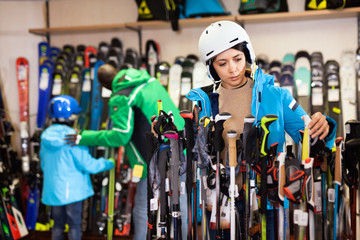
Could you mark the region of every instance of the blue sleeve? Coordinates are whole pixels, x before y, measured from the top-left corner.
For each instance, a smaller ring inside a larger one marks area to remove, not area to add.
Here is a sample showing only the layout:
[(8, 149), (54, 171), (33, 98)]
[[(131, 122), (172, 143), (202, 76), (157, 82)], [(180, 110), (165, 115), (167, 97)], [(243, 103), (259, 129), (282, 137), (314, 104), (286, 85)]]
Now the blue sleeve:
[(298, 143), (300, 139), (300, 133), (299, 131), (304, 129), (304, 122), (301, 118), (302, 116), (307, 115), (307, 114), (299, 104), (293, 97), (288, 89), (282, 89), (283, 110), (284, 122), (285, 131), (289, 134), (296, 144), (297, 143)]
[(108, 159), (102, 158), (97, 159), (92, 157), (89, 152), (88, 147), (84, 146), (73, 146), (70, 151), (73, 157), (75, 164), (79, 170), (87, 172), (91, 174), (95, 174), (104, 171), (111, 169), (114, 167), (114, 163)]

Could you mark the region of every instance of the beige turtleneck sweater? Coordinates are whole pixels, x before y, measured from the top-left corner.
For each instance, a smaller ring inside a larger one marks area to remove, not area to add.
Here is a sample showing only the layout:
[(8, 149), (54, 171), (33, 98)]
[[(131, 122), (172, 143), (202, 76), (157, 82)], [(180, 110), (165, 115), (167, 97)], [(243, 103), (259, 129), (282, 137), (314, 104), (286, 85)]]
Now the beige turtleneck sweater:
[[(253, 80), (247, 77), (247, 82), (239, 88), (231, 89), (224, 89), (221, 84), (218, 89), (219, 97), (219, 113), (223, 112), (227, 112), (231, 114), (231, 118), (224, 122), (224, 130), (222, 135), (225, 143), (225, 147), (221, 154), (223, 161), (224, 167), (226, 163), (226, 152), (228, 144), (227, 132), (230, 130), (235, 130), (237, 133), (237, 139), (238, 139), (243, 130), (244, 123), (244, 119), (247, 115), (251, 114), (251, 104), (252, 96)], [(240, 179), (237, 178), (238, 185), (241, 182), (238, 182)]]

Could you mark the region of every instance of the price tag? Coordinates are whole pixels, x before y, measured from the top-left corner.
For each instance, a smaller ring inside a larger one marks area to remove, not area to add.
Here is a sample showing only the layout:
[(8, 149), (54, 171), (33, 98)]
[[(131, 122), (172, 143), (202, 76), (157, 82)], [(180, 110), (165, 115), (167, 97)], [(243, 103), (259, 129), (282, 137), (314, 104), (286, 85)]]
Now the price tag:
[(203, 176), (202, 179), (204, 191), (205, 190), (208, 188), (207, 183), (207, 176)]
[(315, 213), (321, 213), (322, 211), (322, 199), (321, 182), (319, 181), (315, 182), (314, 181), (315, 195)]
[(133, 169), (133, 173), (132, 180), (134, 182), (139, 182), (143, 174), (143, 167), (144, 169), (143, 165), (135, 164)]
[(58, 82), (54, 82), (53, 88), (52, 91), (52, 95), (56, 96), (61, 94), (61, 85), (62, 85), (60, 81), (60, 83)]
[(296, 224), (300, 226), (307, 226), (308, 224), (308, 214), (307, 212), (303, 212), (302, 210), (297, 209), (295, 210), (294, 211), (294, 224)]
[(153, 198), (151, 199), (150, 200), (150, 211), (154, 211), (158, 210), (158, 200), (157, 198)]
[(77, 74), (72, 74), (71, 77), (70, 82), (73, 83), (78, 83), (79, 82), (79, 78), (78, 78)]
[(167, 177), (165, 180), (165, 192), (169, 192), (170, 188), (169, 180)]
[(83, 82), (82, 91), (85, 92), (90, 92), (91, 90), (91, 84), (90, 80), (86, 80)]
[(333, 188), (329, 188), (328, 191), (328, 201), (334, 203), (335, 201), (335, 189)]
[(313, 88), (312, 91), (312, 105), (315, 106), (322, 106), (323, 104), (323, 92), (322, 88)]
[(49, 81), (49, 73), (45, 72), (44, 72), (42, 74), (41, 72), (39, 87), (40, 89), (45, 90), (47, 89), (49, 84), (48, 85)]
[(335, 89), (328, 89), (328, 101), (331, 102), (336, 102), (340, 100), (340, 93), (339, 89), (333, 88)]
[(186, 194), (185, 188), (186, 190), (185, 186), (185, 182), (181, 182), (180, 185), (180, 194)]

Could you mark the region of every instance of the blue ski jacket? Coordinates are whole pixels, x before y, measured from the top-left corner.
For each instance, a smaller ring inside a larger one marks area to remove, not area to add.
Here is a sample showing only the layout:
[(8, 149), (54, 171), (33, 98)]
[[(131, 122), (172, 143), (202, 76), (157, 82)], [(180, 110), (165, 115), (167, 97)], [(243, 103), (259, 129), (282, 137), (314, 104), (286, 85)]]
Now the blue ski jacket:
[(94, 194), (90, 178), (90, 174), (95, 174), (102, 171), (108, 170), (114, 167), (114, 163), (112, 161), (102, 158), (96, 159), (91, 156), (87, 146), (77, 146), (71, 147), (65, 144), (64, 138), (68, 134), (76, 134), (76, 131), (72, 128), (66, 125), (60, 124), (54, 124), (45, 129), (41, 136), (40, 154), (41, 162), (41, 168), (43, 171), (44, 180), (42, 194), (42, 202), (46, 205), (55, 206), (64, 205), (86, 199)]
[[(255, 117), (255, 124), (260, 125), (261, 118), (266, 115), (271, 114), (277, 115), (278, 119), (271, 124), (269, 128), (268, 149), (273, 144), (277, 142), (278, 144), (277, 152), (284, 152), (285, 135), (285, 131), (291, 136), (295, 143), (299, 142), (301, 136), (299, 131), (304, 129), (304, 122), (301, 117), (308, 114), (303, 109), (296, 101), (288, 90), (274, 85), (274, 78), (272, 75), (264, 74), (262, 70), (259, 67), (254, 74), (254, 84), (252, 92), (251, 112)], [(213, 109), (218, 107), (211, 102), (212, 96), (219, 93), (213, 92), (213, 86), (199, 88), (193, 89), (187, 94), (187, 98), (193, 101), (196, 101), (201, 108), (199, 119), (204, 116), (209, 116), (217, 114), (216, 109)], [(330, 129), (328, 136), (325, 138), (326, 146), (330, 149), (333, 147), (335, 139), (336, 129), (336, 122), (330, 117), (326, 116)]]

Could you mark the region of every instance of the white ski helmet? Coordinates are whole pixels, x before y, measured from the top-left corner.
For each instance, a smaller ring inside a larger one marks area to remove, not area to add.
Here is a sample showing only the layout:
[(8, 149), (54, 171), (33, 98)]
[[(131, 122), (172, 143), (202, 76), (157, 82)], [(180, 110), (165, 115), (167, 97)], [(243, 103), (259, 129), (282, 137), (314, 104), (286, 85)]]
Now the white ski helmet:
[(222, 52), (233, 47), (238, 44), (243, 43), (246, 50), (248, 50), (248, 53), (245, 53), (248, 62), (251, 64), (255, 63), (256, 57), (251, 44), (250, 39), (248, 35), (244, 29), (238, 24), (231, 21), (224, 20), (213, 23), (204, 30), (200, 37), (198, 46), (199, 50), (200, 59), (207, 67), (210, 78), (215, 81), (218, 81), (219, 79), (216, 73), (212, 68), (212, 64), (210, 60)]

